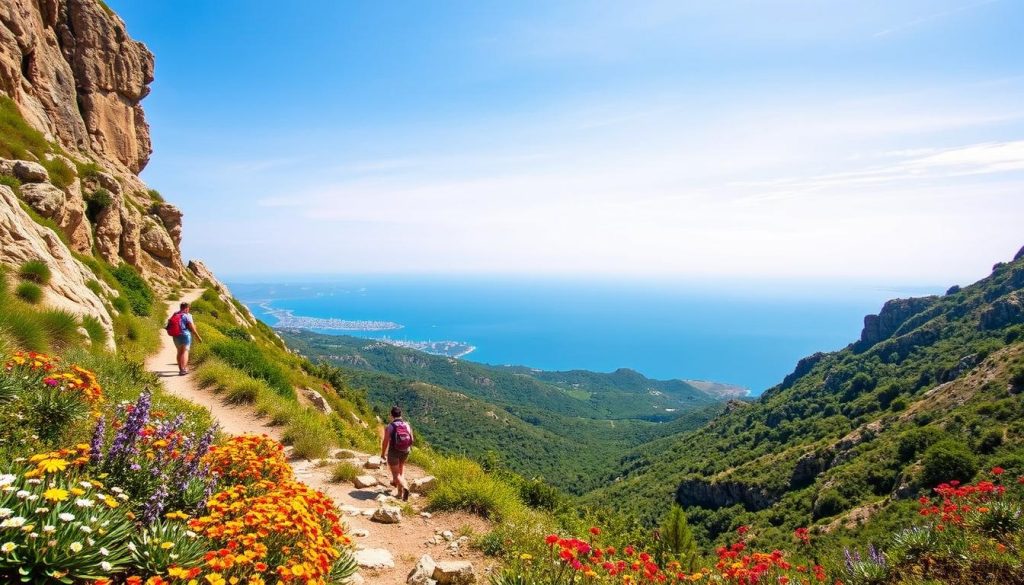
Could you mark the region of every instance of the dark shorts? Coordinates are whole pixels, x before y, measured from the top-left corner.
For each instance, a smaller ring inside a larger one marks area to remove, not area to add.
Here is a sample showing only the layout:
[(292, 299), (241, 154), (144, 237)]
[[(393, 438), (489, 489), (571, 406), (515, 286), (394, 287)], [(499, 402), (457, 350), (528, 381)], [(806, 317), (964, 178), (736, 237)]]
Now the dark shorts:
[(191, 344), (191, 335), (181, 335), (173, 337), (173, 340), (176, 347), (189, 347)]
[(410, 454), (411, 453), (407, 451), (405, 452), (394, 450), (389, 449), (387, 453), (387, 465), (392, 466), (397, 465), (401, 463), (404, 464), (407, 460)]

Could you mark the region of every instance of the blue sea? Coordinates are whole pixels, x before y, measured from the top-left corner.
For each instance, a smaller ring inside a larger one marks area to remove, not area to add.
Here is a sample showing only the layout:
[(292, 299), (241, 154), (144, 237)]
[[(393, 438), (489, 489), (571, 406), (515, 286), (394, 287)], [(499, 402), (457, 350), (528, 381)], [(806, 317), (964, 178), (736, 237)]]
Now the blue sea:
[(404, 327), (389, 331), (322, 331), (330, 333), (415, 341), (460, 341), (477, 347), (465, 359), (492, 364), (515, 364), (550, 370), (585, 369), (606, 372), (625, 367), (652, 377), (709, 380), (745, 386), (755, 395), (781, 381), (799, 359), (814, 352), (840, 349), (858, 338), (865, 314), (877, 312), (887, 298), (941, 293), (942, 287), (896, 287), (849, 283), (626, 281), (568, 279), (341, 276), (298, 279), (234, 279), (228, 283), (235, 295), (271, 326), (277, 320), (266, 308), (291, 310), (296, 316), (396, 322)]

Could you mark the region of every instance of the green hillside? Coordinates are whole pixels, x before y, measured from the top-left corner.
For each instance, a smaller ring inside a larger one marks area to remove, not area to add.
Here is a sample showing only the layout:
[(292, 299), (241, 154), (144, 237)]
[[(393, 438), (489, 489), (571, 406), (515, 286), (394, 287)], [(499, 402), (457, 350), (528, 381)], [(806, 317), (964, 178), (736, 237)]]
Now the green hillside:
[(597, 419), (640, 419), (656, 421), (674, 419), (685, 411), (714, 404), (720, 400), (716, 395), (704, 392), (680, 380), (652, 380), (632, 370), (621, 369), (609, 374), (585, 371), (551, 372), (522, 367), (498, 367), (424, 353), (358, 337), (325, 335), (308, 332), (286, 331), (282, 334), (290, 346), (314, 359), (325, 359), (336, 365), (362, 370), (380, 372), (418, 380), (456, 390), (496, 404), (527, 407), (567, 416)]
[(913, 512), (913, 499), (943, 480), (970, 480), (978, 470), (999, 466), (1016, 475), (1024, 471), (1024, 249), (1010, 263), (998, 263), (988, 277), (968, 287), (953, 287), (943, 296), (888, 301), (878, 315), (867, 316), (861, 339), (839, 352), (815, 354), (800, 361), (793, 373), (751, 405), (739, 403), (698, 431), (662, 438), (638, 447), (620, 461), (620, 480), (585, 496), (585, 503), (610, 505), (653, 524), (674, 501), (684, 506), (699, 538), (717, 538), (743, 523), (771, 526), (763, 538), (787, 543), (795, 526), (815, 526), (840, 538), (871, 518), (869, 530), (882, 533), (893, 520)]

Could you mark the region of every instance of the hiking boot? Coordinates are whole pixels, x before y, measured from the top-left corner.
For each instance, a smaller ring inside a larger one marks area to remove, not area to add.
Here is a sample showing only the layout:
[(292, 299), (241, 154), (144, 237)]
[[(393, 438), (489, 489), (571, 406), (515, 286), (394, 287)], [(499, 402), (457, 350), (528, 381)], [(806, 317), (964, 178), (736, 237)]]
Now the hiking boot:
[(402, 500), (407, 502), (410, 496), (410, 492), (407, 488), (403, 488)]

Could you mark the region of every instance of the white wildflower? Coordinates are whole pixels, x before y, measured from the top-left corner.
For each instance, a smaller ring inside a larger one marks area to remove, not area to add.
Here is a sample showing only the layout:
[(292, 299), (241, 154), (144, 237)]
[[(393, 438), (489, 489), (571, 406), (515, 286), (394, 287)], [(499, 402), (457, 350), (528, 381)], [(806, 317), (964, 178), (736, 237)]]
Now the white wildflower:
[(109, 555), (109, 551), (107, 548), (103, 547), (102, 546), (99, 550), (99, 553), (103, 556), (107, 556)]
[(83, 547), (82, 543), (75, 541), (77, 542), (70, 543), (69, 548), (73, 553), (77, 553), (81, 551)]
[(87, 481), (82, 481), (78, 483), (82, 488), (89, 489), (93, 488), (91, 482)]
[(0, 486), (5, 486), (11, 484), (16, 480), (16, 476), (12, 474), (0, 474)]
[(32, 494), (25, 499), (28, 501), (35, 501), (39, 499), (39, 496), (35, 494)]
[(8, 508), (0, 508), (0, 518), (7, 518), (13, 515), (13, 510), (12, 510)]
[(110, 562), (106, 561), (102, 561), (100, 564), (101, 569), (106, 572), (112, 571), (111, 570), (113, 566)]
[(42, 483), (42, 479), (36, 478), (33, 478), (26, 480), (26, 483), (30, 485), (38, 485)]
[(31, 492), (30, 492), (26, 490), (20, 490), (14, 495), (20, 499), (24, 499), (31, 495)]
[(51, 533), (55, 532), (56, 528), (55, 526), (51, 525), (47, 525), (42, 528), (43, 533)]
[(0, 528), (20, 528), (26, 523), (26, 519), (24, 517), (17, 516), (9, 518), (0, 523)]
[(75, 516), (73, 514), (66, 512), (62, 513), (61, 512), (58, 516), (59, 519), (65, 522), (69, 522), (74, 520)]
[(137, 552), (137, 548), (135, 544), (133, 542), (129, 542), (127, 546), (128, 549), (132, 552)]
[(40, 514), (45, 514), (49, 512), (51, 508), (45, 507), (37, 507), (35, 511)]
[(95, 502), (91, 499), (83, 498), (79, 498), (75, 500), (76, 506), (81, 507), (93, 507)]
[(88, 534), (92, 532), (92, 528), (86, 525), (81, 525), (80, 528), (81, 531)]
[(118, 494), (123, 493), (123, 491), (121, 488), (114, 486), (115, 487), (111, 487), (110, 490), (111, 491)]

